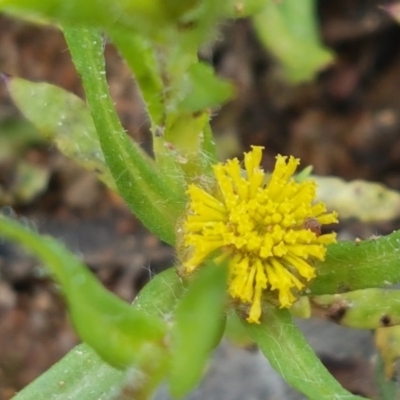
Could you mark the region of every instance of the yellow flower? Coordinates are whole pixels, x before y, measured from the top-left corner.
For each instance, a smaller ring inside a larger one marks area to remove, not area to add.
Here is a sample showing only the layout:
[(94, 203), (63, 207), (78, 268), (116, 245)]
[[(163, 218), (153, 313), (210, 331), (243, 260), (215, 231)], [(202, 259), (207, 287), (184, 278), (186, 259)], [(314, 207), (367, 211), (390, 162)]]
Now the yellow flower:
[(193, 184), (189, 186), (188, 193), (190, 200), (189, 211), (184, 224), (183, 240), (189, 254), (183, 261), (184, 272), (191, 273), (209, 256), (217, 250), (222, 254), (217, 259), (227, 259), (229, 267), (229, 282), (228, 289), (231, 297), (249, 306), (248, 322), (259, 323), (262, 310), (262, 302), (263, 294), (268, 291), (276, 294), (280, 307), (290, 307), (296, 299), (296, 295), (305, 286), (303, 281), (309, 281), (316, 275), (313, 263), (315, 259), (324, 260), (326, 252), (326, 245), (336, 241), (336, 233), (320, 235), (320, 225), (338, 222), (336, 212), (328, 213), (323, 203), (313, 204), (316, 193), (316, 183), (311, 180), (298, 183), (292, 177), (299, 163), (299, 159), (277, 155), (275, 168), (271, 175), (266, 174), (260, 166), (263, 147), (254, 146), (251, 151), (245, 154), (244, 164), (245, 172), (241, 168), (237, 158), (213, 166), (217, 183), (211, 192)]

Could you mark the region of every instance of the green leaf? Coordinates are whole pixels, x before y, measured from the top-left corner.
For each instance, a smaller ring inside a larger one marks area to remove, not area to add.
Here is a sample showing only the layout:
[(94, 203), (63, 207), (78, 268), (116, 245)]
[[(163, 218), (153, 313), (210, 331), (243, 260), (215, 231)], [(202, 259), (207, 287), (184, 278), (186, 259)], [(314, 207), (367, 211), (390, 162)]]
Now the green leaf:
[(400, 271), (398, 257), (400, 238), (400, 230), (389, 235), (374, 239), (353, 242), (343, 241), (329, 246), (325, 260), (316, 264), (317, 272), (317, 276), (311, 283), (309, 287), (309, 294), (314, 295), (331, 294), (347, 292), (362, 289), (385, 286), (391, 285), (400, 282)]
[(35, 400), (42, 399), (63, 400), (67, 399), (76, 400), (80, 399), (89, 400), (106, 400), (111, 399), (118, 393), (125, 383), (128, 378), (124, 372), (114, 368), (107, 364), (86, 344), (81, 344), (69, 352), (62, 360), (58, 362), (33, 382), (14, 396), (12, 400)]
[(264, 308), (261, 324), (251, 324), (243, 320), (243, 322), (250, 336), (258, 345), (275, 370), (293, 387), (305, 395), (309, 400), (359, 400), (363, 398), (353, 395), (344, 389), (332, 376), (323, 365), (305, 339), (303, 335), (298, 328), (293, 322), (288, 310), (280, 309), (271, 306), (268, 308)]
[(119, 191), (131, 209), (144, 224), (149, 229), (166, 242), (172, 245), (175, 241), (175, 229), (176, 223), (184, 209), (186, 198), (183, 187), (173, 191), (163, 177), (164, 172), (157, 169), (153, 161), (142, 151), (138, 145), (129, 139), (119, 121), (109, 94), (105, 74), (101, 35), (95, 30), (64, 27), (63, 30), (77, 69), (81, 76), (94, 123), (98, 134), (102, 150)]
[(55, 143), (59, 150), (85, 168), (98, 174), (100, 178), (109, 188), (116, 189), (115, 184), (104, 158), (90, 112), (83, 100), (73, 94), (51, 84), (31, 82), (23, 79), (10, 77), (6, 80), (8, 89), (14, 102), (27, 119), (35, 125), (45, 138)]
[[(231, 84), (216, 77), (211, 67), (196, 60), (189, 62), (185, 69), (179, 75), (171, 65), (170, 67), (173, 84), (171, 89), (170, 98), (168, 104), (170, 108), (166, 121), (164, 136), (154, 139), (155, 152), (158, 159), (167, 160), (172, 158), (179, 166), (183, 172), (186, 181), (191, 182), (205, 175), (210, 175), (212, 171), (211, 166), (215, 160), (215, 145), (210, 138), (210, 131), (209, 124), (212, 107), (219, 105), (233, 95), (233, 89)], [(171, 146), (166, 146), (167, 142)]]
[(152, 346), (161, 348), (166, 331), (166, 325), (158, 318), (150, 317), (143, 312), (134, 309), (129, 305), (105, 289), (81, 262), (53, 238), (40, 236), (13, 221), (0, 216), (0, 233), (5, 239), (16, 241), (40, 259), (47, 267), (61, 286), (68, 303), (72, 320), (81, 338), (86, 342), (105, 360), (112, 365), (119, 368), (125, 368), (141, 360), (143, 350), (149, 352)]
[[(129, 373), (114, 368), (105, 363), (87, 344), (81, 344), (71, 351), (61, 360), (15, 396), (14, 400), (32, 400), (43, 399), (62, 400), (69, 399), (74, 400), (78, 399), (91, 400), (107, 400), (118, 396), (118, 393), (123, 393), (123, 388), (128, 385), (134, 388), (138, 385), (137, 379), (138, 373), (144, 371), (138, 368), (133, 376)], [(131, 307), (136, 310), (143, 310), (149, 315), (165, 318), (169, 315), (182, 295), (183, 289), (181, 279), (177, 276), (175, 268), (171, 268), (154, 277), (141, 291)]]
[(318, 33), (315, 5), (315, 0), (287, 0), (280, 2), (268, 0), (263, 11), (253, 17), (253, 21), (257, 34), (268, 50), (270, 50), (282, 64), (286, 77), (293, 82), (298, 82), (310, 80), (314, 77), (315, 73), (321, 70), (329, 64), (333, 59), (332, 53), (322, 46)]
[(185, 292), (184, 287), (182, 283), (182, 279), (178, 276), (176, 267), (172, 267), (156, 275), (139, 293), (133, 303), (133, 307), (138, 310), (145, 310), (147, 314), (162, 317), (169, 319), (168, 315), (176, 306)]
[(181, 161), (187, 162), (187, 158), (178, 154), (171, 144), (164, 135), (167, 112), (166, 98), (169, 91), (161, 78), (162, 72), (160, 62), (156, 60), (160, 57), (158, 46), (139, 34), (133, 34), (126, 30), (116, 29), (110, 29), (108, 32), (112, 40), (124, 57), (131, 69), (140, 88), (151, 122), (151, 130), (153, 134), (153, 149), (158, 167), (163, 170), (165, 183), (167, 182), (171, 192), (179, 192), (185, 186), (185, 182), (181, 167)]
[(156, 45), (142, 36), (134, 35), (127, 31), (110, 29), (108, 33), (127, 61), (136, 78), (149, 112), (152, 125), (154, 153), (158, 164), (165, 172), (165, 178), (172, 190), (177, 190), (184, 185), (184, 178), (189, 181), (210, 170), (209, 151), (215, 152), (208, 137), (210, 113), (210, 108), (219, 105), (233, 95), (233, 88), (231, 84), (218, 78), (210, 66), (197, 60), (197, 49), (193, 47), (186, 48), (182, 42), (184, 35), (178, 31), (164, 46)]
[(164, 124), (165, 117), (165, 108), (163, 96), (164, 92), (163, 84), (157, 61), (157, 52), (152, 43), (148, 39), (141, 35), (130, 32), (127, 30), (113, 28), (108, 30), (108, 34), (115, 45), (122, 54), (129, 66), (140, 88), (152, 125), (152, 130), (154, 131), (161, 128)]
[(224, 338), (229, 340), (231, 342), (236, 346), (243, 348), (254, 346), (254, 342), (250, 338), (247, 331), (238, 315), (232, 309), (227, 315), (226, 325), (225, 327)]
[(184, 96), (178, 109), (195, 113), (209, 108), (218, 106), (229, 99), (234, 96), (234, 90), (232, 84), (217, 77), (213, 69), (209, 65), (199, 62), (194, 64), (189, 68), (187, 78), (183, 77), (181, 81), (185, 86), (181, 89)]
[(196, 274), (187, 291), (178, 305), (175, 314), (176, 320), (172, 335), (172, 355), (170, 375), (170, 386), (171, 394), (175, 397), (182, 397), (195, 387), (202, 375), (205, 363), (211, 351), (219, 342), (223, 333), (225, 318), (224, 312), (226, 300), (226, 291), (227, 269), (225, 265), (217, 265), (210, 263), (204, 267)]

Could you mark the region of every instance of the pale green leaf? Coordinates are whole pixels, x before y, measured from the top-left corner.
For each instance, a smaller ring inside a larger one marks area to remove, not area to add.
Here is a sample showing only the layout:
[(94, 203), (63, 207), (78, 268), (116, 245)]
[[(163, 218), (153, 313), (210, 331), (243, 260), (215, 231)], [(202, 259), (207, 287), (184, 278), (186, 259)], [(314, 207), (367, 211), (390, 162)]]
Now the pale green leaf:
[(54, 142), (60, 151), (88, 170), (96, 172), (102, 181), (106, 183), (109, 188), (116, 189), (115, 184), (104, 158), (90, 112), (84, 101), (75, 95), (54, 85), (42, 82), (32, 82), (19, 78), (9, 77), (7, 81), (7, 86), (13, 100), (25, 117), (34, 124), (47, 140)]

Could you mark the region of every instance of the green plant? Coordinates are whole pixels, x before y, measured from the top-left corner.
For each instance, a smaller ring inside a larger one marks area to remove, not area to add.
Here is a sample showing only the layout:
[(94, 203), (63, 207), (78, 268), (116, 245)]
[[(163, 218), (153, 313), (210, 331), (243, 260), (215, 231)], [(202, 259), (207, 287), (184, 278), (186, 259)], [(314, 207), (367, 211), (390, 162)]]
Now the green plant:
[[(199, 382), (207, 358), (224, 333), (226, 318), (243, 324), (245, 333), (253, 340), (288, 383), (311, 399), (360, 399), (348, 392), (329, 374), (292, 321), (291, 311), (308, 317), (312, 309), (333, 307), (340, 293), (345, 325), (369, 329), (398, 324), (397, 291), (388, 292), (384, 300), (377, 288), (400, 282), (397, 254), (400, 231), (376, 240), (335, 243), (334, 234), (320, 235), (320, 225), (336, 221), (336, 213), (327, 213), (323, 204), (312, 205), (316, 183), (306, 178), (292, 179), (298, 160), (278, 157), (275, 171), (269, 176), (260, 169), (261, 149), (256, 147), (245, 156), (245, 172), (241, 171), (237, 159), (219, 165), (209, 124), (211, 109), (234, 95), (232, 86), (214, 75), (211, 67), (197, 60), (197, 50), (206, 41), (212, 39), (219, 22), (226, 18), (255, 12), (270, 5), (268, 1), (220, 2), (209, 0), (182, 2), (165, 2), (154, 0), (104, 2), (99, 0), (59, 2), (54, 0), (0, 0), (0, 7), (19, 16), (40, 16), (60, 24), (86, 92), (87, 103), (60, 89), (44, 83), (34, 83), (11, 77), (5, 79), (16, 104), (40, 130), (51, 137), (63, 152), (87, 168), (98, 172), (101, 180), (117, 191), (149, 230), (177, 249), (177, 268), (170, 268), (149, 282), (131, 306), (105, 290), (81, 262), (55, 240), (38, 234), (5, 217), (0, 217), (0, 233), (4, 238), (18, 242), (45, 263), (64, 292), (75, 328), (84, 342), (40, 378), (16, 395), (14, 399), (60, 398), (92, 399), (117, 397), (123, 392), (136, 399), (148, 399), (162, 380), (167, 379), (172, 395), (182, 398)], [(127, 62), (139, 85), (152, 125), (154, 160), (145, 154), (125, 133), (116, 115), (106, 82), (103, 55), (103, 36), (110, 38)], [(370, 306), (373, 300), (377, 313), (367, 317), (362, 311)], [(301, 296), (306, 308), (289, 307)]]

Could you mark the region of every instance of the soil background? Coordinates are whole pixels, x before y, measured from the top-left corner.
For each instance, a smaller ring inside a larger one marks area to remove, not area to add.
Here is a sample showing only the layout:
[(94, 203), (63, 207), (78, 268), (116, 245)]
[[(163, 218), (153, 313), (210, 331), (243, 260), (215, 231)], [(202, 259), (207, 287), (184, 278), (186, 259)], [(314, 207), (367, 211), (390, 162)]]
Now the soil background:
[[(217, 73), (232, 80), (238, 91), (237, 98), (216, 111), (213, 126), (222, 157), (238, 156), (252, 144), (265, 145), (265, 168), (271, 168), (276, 154), (292, 154), (301, 158), (303, 166), (313, 165), (315, 174), (381, 182), (393, 189), (400, 190), (400, 26), (379, 7), (383, 2), (367, 0), (321, 0), (317, 2), (321, 36), (325, 44), (336, 53), (335, 61), (308, 83), (290, 86), (281, 76), (278, 64), (257, 39), (249, 20), (240, 20), (223, 24), (218, 40), (200, 55), (214, 65)], [(132, 215), (119, 197), (105, 188), (95, 177), (64, 157), (51, 144), (31, 140), (18, 147), (18, 151), (0, 159), (0, 199), (3, 213), (16, 213), (43, 233), (57, 237), (82, 258), (108, 288), (130, 302), (152, 275), (172, 265), (174, 260), (173, 250), (147, 232)], [(78, 342), (69, 321), (58, 289), (37, 262), (12, 245), (2, 241), (0, 245), (0, 400), (6, 400), (54, 363)], [(0, 15), (0, 71), (32, 80), (54, 83), (83, 97), (83, 91), (61, 34), (53, 28), (34, 26)], [(225, 342), (217, 351), (205, 381), (190, 397), (194, 399), (300, 399), (274, 373), (256, 350), (235, 349)], [(327, 366), (351, 392), (376, 398), (371, 361), (374, 352), (369, 332), (351, 331), (325, 322), (299, 322)], [(113, 47), (107, 43), (105, 47), (109, 85), (121, 119), (129, 134), (147, 149), (151, 148), (148, 121), (131, 75)], [(400, 227), (400, 220), (370, 224), (343, 220), (336, 229), (346, 239), (386, 234)], [(45, 177), (45, 185), (27, 198), (18, 194), (20, 162), (41, 170)], [(0, 85), (0, 137), (14, 134), (7, 128), (24, 120), (12, 103), (4, 85)], [(169, 397), (162, 388), (157, 396), (161, 399)]]

